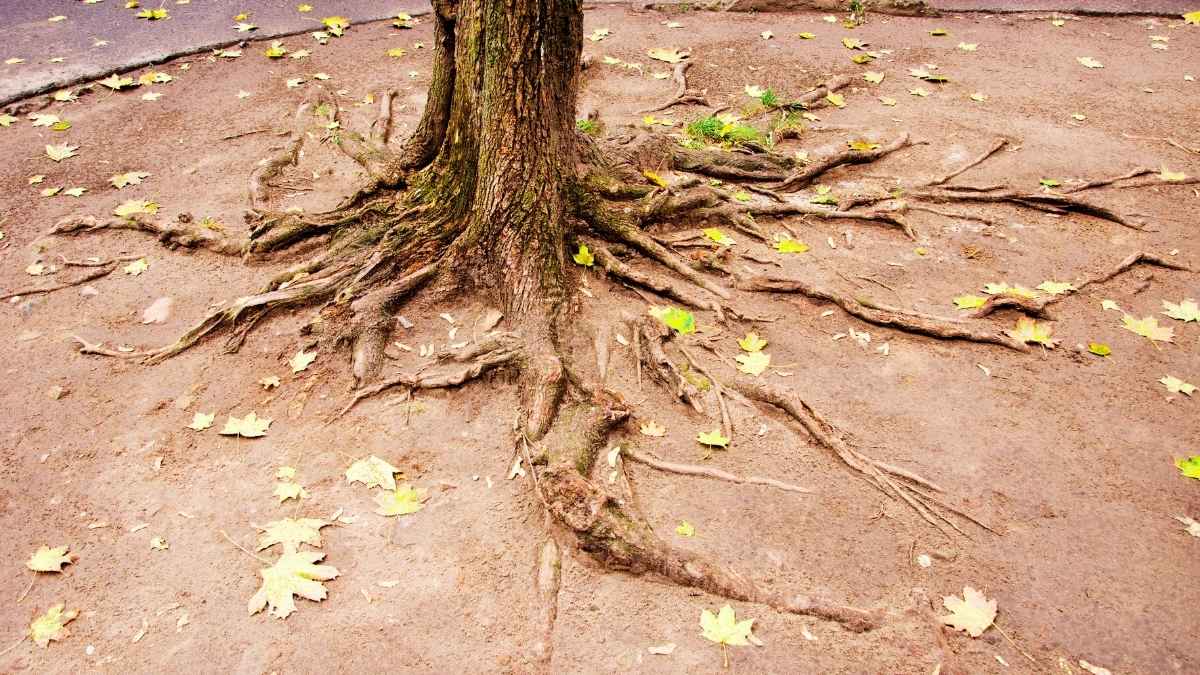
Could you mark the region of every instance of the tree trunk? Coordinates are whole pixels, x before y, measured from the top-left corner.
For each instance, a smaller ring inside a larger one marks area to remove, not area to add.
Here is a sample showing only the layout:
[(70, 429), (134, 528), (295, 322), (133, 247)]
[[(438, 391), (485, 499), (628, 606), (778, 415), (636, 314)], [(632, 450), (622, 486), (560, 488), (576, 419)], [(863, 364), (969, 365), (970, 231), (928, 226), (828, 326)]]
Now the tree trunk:
[(453, 243), (443, 258), (462, 283), (493, 295), (512, 317), (555, 308), (565, 296), (565, 240), (567, 233), (567, 194), (575, 178), (575, 105), (578, 67), (582, 45), (582, 8), (578, 0), (464, 0), (460, 2), (435, 2), (436, 36), (435, 70), (426, 111), (400, 161), (429, 164), (409, 181), (414, 197), (434, 207)]

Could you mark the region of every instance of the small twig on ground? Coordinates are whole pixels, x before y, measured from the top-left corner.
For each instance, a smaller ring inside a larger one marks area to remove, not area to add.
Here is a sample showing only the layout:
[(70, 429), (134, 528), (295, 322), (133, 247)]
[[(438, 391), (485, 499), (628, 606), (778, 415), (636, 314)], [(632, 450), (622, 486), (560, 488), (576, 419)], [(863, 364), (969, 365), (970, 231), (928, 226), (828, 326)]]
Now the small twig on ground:
[(16, 600), (16, 604), (20, 604), (25, 598), (32, 588), (35, 582), (37, 577), (36, 571), (31, 578), (29, 583), (20, 594)]
[(722, 420), (722, 424), (724, 428), (723, 434), (728, 438), (732, 439), (733, 427), (724, 398), (726, 394), (719, 381), (713, 377), (685, 347), (681, 346), (678, 348), (691, 365), (709, 380), (717, 397)]
[(252, 552), (235, 541), (222, 529), (217, 532), (232, 545), (244, 553), (264, 564), (269, 566), (273, 564), (270, 561), (263, 558)]
[(761, 485), (791, 492), (810, 494), (814, 491), (807, 488), (769, 478), (754, 476), (739, 476), (717, 468), (688, 464), (683, 464), (665, 461), (658, 458), (651, 454), (639, 452), (622, 446), (621, 452), (631, 460), (658, 470), (679, 475), (704, 477), (739, 484)]
[(1018, 652), (1033, 664), (1038, 667), (1041, 667), (1034, 658), (1019, 646), (1016, 643), (997, 623), (993, 622), (993, 626)]

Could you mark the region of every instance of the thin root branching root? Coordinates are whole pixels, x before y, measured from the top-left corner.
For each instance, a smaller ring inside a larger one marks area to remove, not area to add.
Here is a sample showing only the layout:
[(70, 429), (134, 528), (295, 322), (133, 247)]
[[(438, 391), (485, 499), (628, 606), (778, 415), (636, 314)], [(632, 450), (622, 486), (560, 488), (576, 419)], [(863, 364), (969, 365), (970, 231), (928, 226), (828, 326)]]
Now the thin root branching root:
[(83, 274), (71, 280), (52, 284), (27, 287), (17, 290), (0, 294), (0, 300), (6, 300), (11, 298), (52, 293), (56, 291), (79, 286), (98, 279), (104, 278), (119, 268), (120, 263), (136, 260), (143, 256), (122, 256), (106, 261), (97, 259), (91, 260), (78, 261), (60, 257), (60, 260), (64, 267), (81, 267), (89, 270)]
[(1165, 269), (1184, 271), (1192, 271), (1188, 266), (1154, 255), (1141, 252), (1134, 252), (1114, 266), (1083, 279), (1064, 291), (1054, 295), (1031, 298), (1005, 294), (992, 296), (971, 315), (977, 318), (987, 316), (1000, 309), (1012, 309), (1037, 318), (1052, 319), (1050, 308), (1055, 304), (1077, 294), (1087, 287), (1104, 283), (1141, 265), (1153, 266)]
[(684, 61), (675, 65), (672, 76), (676, 86), (675, 94), (665, 102), (659, 105), (639, 111), (643, 113), (661, 112), (677, 105), (696, 105), (710, 107), (711, 105), (708, 101), (704, 92), (688, 88), (687, 71), (693, 63), (689, 61)]

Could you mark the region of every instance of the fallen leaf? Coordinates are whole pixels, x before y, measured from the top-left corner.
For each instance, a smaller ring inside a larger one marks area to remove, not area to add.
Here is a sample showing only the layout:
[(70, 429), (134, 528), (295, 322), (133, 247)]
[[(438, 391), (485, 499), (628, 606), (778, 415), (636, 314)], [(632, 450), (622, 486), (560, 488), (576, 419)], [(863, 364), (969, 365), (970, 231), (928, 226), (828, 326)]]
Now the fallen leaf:
[(187, 428), (197, 431), (202, 431), (211, 427), (215, 419), (215, 413), (207, 414), (196, 412)]
[(1057, 282), (1047, 280), (1038, 285), (1036, 288), (1051, 295), (1056, 295), (1063, 294), (1077, 290), (1073, 285), (1067, 282)]
[(694, 333), (696, 330), (695, 320), (693, 315), (685, 310), (672, 307), (666, 308), (652, 307), (649, 311), (650, 314), (664, 323), (668, 327), (674, 329), (679, 335)]
[(1189, 478), (1200, 480), (1200, 455), (1194, 455), (1185, 459), (1181, 458), (1175, 460), (1175, 464), (1179, 469), (1182, 475)]
[(1196, 391), (1197, 387), (1178, 378), (1168, 374), (1159, 380), (1167, 389), (1171, 393), (1181, 393), (1187, 396), (1191, 396)]
[(262, 533), (256, 550), (264, 550), (276, 544), (281, 544), (285, 553), (298, 551), (301, 542), (319, 548), (322, 544), (320, 529), (331, 524), (325, 520), (310, 518), (285, 518), (270, 522), (259, 528)]
[(648, 653), (652, 655), (671, 655), (676, 648), (676, 643), (666, 643), (662, 645), (652, 646), (647, 648)]
[(157, 299), (143, 311), (142, 324), (161, 324), (166, 322), (169, 318), (171, 314), (173, 303), (173, 299), (169, 297), (161, 297)]
[(45, 145), (45, 154), (53, 161), (60, 162), (68, 158), (77, 156), (76, 150), (78, 150), (78, 146), (73, 146), (64, 144), (58, 145)]
[(144, 9), (135, 15), (137, 18), (141, 18), (153, 21), (161, 20), (169, 18), (168, 10), (160, 7), (161, 8)]
[(885, 78), (885, 74), (880, 72), (868, 71), (863, 73), (863, 79), (869, 83), (878, 84), (882, 82)]
[(910, 95), (921, 97), (929, 97), (929, 92), (923, 88), (917, 87), (919, 88), (910, 89), (909, 91)]
[(126, 274), (132, 276), (138, 276), (149, 269), (149, 262), (144, 258), (140, 258), (124, 266), (121, 270)]
[(250, 412), (240, 419), (230, 415), (225, 426), (219, 433), (223, 435), (233, 435), (248, 438), (263, 437), (273, 421), (269, 419), (259, 419), (255, 412)]
[(880, 96), (879, 100), (884, 106), (894, 107), (897, 103), (896, 99), (884, 96)]
[(294, 499), (298, 501), (308, 497), (308, 493), (300, 484), (293, 482), (278, 482), (275, 486), (273, 494), (278, 500), (281, 503), (289, 499)]
[(1162, 306), (1167, 311), (1161, 312), (1169, 317), (1184, 322), (1200, 322), (1200, 307), (1194, 299), (1185, 299), (1177, 304), (1166, 301), (1162, 301)]
[(969, 43), (961, 42), (957, 45), (957, 49), (968, 52), (973, 52), (977, 51), (978, 45), (977, 43)]
[(697, 437), (697, 441), (704, 445), (716, 447), (727, 448), (730, 441), (730, 439), (722, 435), (720, 428), (710, 432), (700, 432)]
[(958, 296), (952, 300), (958, 309), (963, 310), (976, 309), (981, 307), (987, 302), (986, 298), (979, 296), (969, 294)]
[(704, 237), (722, 246), (730, 246), (735, 244), (735, 240), (718, 228), (705, 228), (701, 231)]
[(660, 437), (665, 436), (666, 431), (665, 428), (653, 421), (648, 421), (648, 422), (640, 426), (640, 433), (647, 436), (656, 437)]
[(1022, 343), (1037, 343), (1049, 348), (1053, 348), (1060, 342), (1052, 338), (1052, 329), (1049, 324), (1042, 323), (1025, 316), (1020, 316), (1013, 330), (1006, 331), (1007, 335)]
[(73, 556), (67, 553), (69, 546), (65, 545), (51, 548), (42, 544), (25, 564), (28, 568), (36, 572), (62, 572), (62, 565), (73, 563)]
[(374, 455), (357, 460), (346, 470), (344, 475), (349, 483), (360, 482), (369, 488), (374, 487), (381, 487), (387, 490), (396, 490), (394, 475), (402, 472), (386, 461)]
[(335, 567), (314, 564), (324, 558), (325, 553), (318, 551), (284, 552), (272, 567), (260, 570), (263, 581), (262, 585), (248, 602), (248, 612), (252, 615), (268, 607), (271, 615), (284, 619), (296, 609), (293, 596), (298, 596), (314, 601), (320, 601), (327, 597), (327, 591), (322, 582), (335, 578), (340, 574)]
[(611, 35), (611, 31), (607, 28), (597, 28), (590, 33), (587, 37), (590, 41), (597, 42), (602, 40)]
[(1114, 301), (1110, 299), (1103, 299), (1101, 303), (1102, 310), (1112, 310), (1123, 311), (1118, 304)]
[(47, 609), (46, 613), (34, 619), (30, 625), (28, 634), (35, 644), (43, 648), (47, 647), (50, 641), (61, 641), (70, 635), (69, 631), (65, 626), (79, 615), (79, 610), (64, 611), (65, 603), (59, 603)]
[(1139, 335), (1149, 339), (1153, 342), (1156, 341), (1173, 342), (1173, 328), (1163, 326), (1159, 326), (1156, 318), (1152, 316), (1139, 319), (1127, 314), (1122, 319), (1123, 327)]
[(1102, 343), (1091, 342), (1088, 346), (1088, 351), (1093, 354), (1098, 356), (1105, 357), (1111, 355), (1111, 349), (1109, 345)]
[(794, 253), (803, 253), (809, 251), (810, 247), (803, 242), (785, 236), (777, 238), (773, 244), (776, 251), (783, 254)]
[(695, 536), (695, 528), (689, 521), (684, 520), (675, 528), (675, 532), (680, 536), (687, 538), (691, 538)]
[(307, 369), (311, 363), (317, 358), (317, 352), (308, 353), (301, 348), (288, 362), (293, 374), (301, 372)]
[(169, 550), (169, 543), (162, 537), (156, 537), (151, 540), (150, 545), (152, 549), (159, 550)]
[(736, 355), (735, 359), (738, 364), (738, 370), (742, 372), (755, 376), (761, 375), (770, 364), (771, 359), (769, 355), (760, 351), (756, 351), (748, 353)]
[(715, 643), (733, 646), (748, 646), (753, 638), (752, 631), (754, 619), (749, 619), (737, 622), (734, 611), (730, 605), (725, 604), (715, 616), (708, 608), (703, 610), (700, 619), (703, 637)]
[(281, 382), (279, 376), (267, 376), (260, 379), (258, 383), (268, 390), (274, 388), (281, 386)]
[(406, 515), (415, 513), (421, 510), (424, 506), (423, 502), (428, 499), (427, 490), (423, 488), (415, 488), (405, 484), (399, 486), (393, 491), (383, 491), (376, 494), (375, 501), (379, 507), (375, 512), (380, 515), (387, 516)]
[(1078, 662), (1080, 667), (1092, 675), (1114, 675), (1109, 669), (1094, 665), (1085, 660), (1081, 659)]
[(119, 217), (128, 218), (136, 214), (156, 214), (159, 208), (158, 204), (154, 202), (145, 200), (127, 200), (115, 208), (113, 213)]
[[(646, 51), (646, 54), (649, 58), (673, 64), (681, 62), (689, 56), (691, 52), (681, 51), (677, 49), (652, 48)], [(620, 61), (613, 59), (618, 63)]]
[(835, 92), (830, 92), (826, 94), (825, 99), (828, 103), (836, 107), (841, 108), (845, 107), (845, 99), (843, 95)]
[(1159, 174), (1160, 179), (1165, 182), (1180, 182), (1186, 180), (1188, 177), (1184, 172), (1176, 172), (1170, 171), (1167, 167), (1163, 166)]
[(757, 352), (762, 350), (768, 344), (767, 340), (763, 339), (754, 332), (748, 332), (746, 336), (737, 341), (742, 350), (746, 352)]
[(1188, 534), (1194, 537), (1200, 538), (1200, 523), (1190, 517), (1182, 516), (1173, 516), (1175, 519), (1184, 525)]
[(1096, 69), (1104, 67), (1102, 63), (1091, 57), (1077, 57), (1076, 61), (1088, 69)]
[(969, 586), (964, 586), (962, 599), (956, 596), (944, 596), (943, 605), (951, 614), (939, 617), (943, 623), (955, 629), (964, 631), (973, 637), (978, 637), (991, 626), (997, 614), (997, 602), (993, 599), (989, 600), (983, 593)]

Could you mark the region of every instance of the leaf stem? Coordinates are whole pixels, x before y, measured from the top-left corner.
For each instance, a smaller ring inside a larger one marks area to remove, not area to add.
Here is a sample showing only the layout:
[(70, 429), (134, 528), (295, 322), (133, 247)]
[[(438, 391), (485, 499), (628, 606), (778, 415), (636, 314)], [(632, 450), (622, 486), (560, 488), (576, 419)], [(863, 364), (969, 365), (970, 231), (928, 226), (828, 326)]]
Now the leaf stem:
[(270, 566), (271, 562), (255, 554), (236, 542), (222, 529), (218, 531), (227, 541), (238, 549), (255, 559), (264, 564)]

